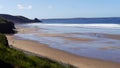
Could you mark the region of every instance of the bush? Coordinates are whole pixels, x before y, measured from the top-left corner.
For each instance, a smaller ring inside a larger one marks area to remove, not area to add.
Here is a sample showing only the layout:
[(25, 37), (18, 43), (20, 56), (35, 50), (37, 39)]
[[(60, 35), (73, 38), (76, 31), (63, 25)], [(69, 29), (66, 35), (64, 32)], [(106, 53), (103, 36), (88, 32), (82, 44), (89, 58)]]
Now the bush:
[(5, 35), (1, 34), (0, 35), (0, 45), (5, 45), (3, 46), (9, 47), (7, 37)]

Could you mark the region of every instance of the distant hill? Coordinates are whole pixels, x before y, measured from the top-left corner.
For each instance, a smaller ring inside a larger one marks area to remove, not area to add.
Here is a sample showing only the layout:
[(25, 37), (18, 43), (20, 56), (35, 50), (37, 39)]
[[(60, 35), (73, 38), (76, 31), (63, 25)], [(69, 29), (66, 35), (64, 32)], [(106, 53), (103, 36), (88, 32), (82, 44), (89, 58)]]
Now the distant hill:
[(23, 16), (16, 16), (5, 14), (0, 14), (0, 18), (10, 21), (16, 23), (29, 23), (42, 22), (40, 20), (36, 18), (33, 20), (27, 18)]
[(15, 29), (14, 23), (3, 19), (1, 17), (0, 19), (0, 33), (10, 33), (8, 34), (12, 33), (16, 33), (15, 32), (14, 28)]
[(61, 19), (42, 19), (43, 22), (52, 23), (79, 23), (84, 24), (85, 23), (89, 24), (94, 23), (101, 23), (110, 24), (108, 23), (115, 24), (120, 24), (120, 17), (107, 17), (105, 18), (67, 18), (63, 19), (65, 18)]

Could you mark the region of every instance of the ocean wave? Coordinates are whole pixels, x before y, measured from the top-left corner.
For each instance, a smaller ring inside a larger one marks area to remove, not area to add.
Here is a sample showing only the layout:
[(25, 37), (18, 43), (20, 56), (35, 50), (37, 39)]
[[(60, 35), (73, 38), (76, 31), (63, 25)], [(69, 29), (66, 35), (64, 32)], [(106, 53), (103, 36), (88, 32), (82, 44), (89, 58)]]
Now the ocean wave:
[(58, 26), (63, 27), (82, 27), (95, 28), (111, 28), (120, 29), (120, 24), (46, 24), (42, 23), (44, 24), (38, 23), (34, 23), (32, 24), (28, 24), (26, 25), (33, 26), (38, 26), (36, 27), (45, 26), (55, 26), (60, 27)]

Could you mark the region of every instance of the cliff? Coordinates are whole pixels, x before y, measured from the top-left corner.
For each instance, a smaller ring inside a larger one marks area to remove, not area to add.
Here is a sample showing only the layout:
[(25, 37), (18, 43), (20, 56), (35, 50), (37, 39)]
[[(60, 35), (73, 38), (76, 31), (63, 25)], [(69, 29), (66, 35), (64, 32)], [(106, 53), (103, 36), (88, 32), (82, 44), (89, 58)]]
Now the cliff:
[[(0, 14), (0, 18), (6, 19), (4, 19), (15, 23), (36, 23), (36, 22), (42, 22), (39, 20), (37, 18), (33, 20), (29, 19), (23, 16), (13, 16), (13, 15), (8, 15), (8, 14)], [(36, 19), (37, 19), (37, 20)]]
[(0, 33), (15, 33), (15, 29), (14, 31), (15, 28), (14, 23), (3, 19), (1, 17), (0, 20)]

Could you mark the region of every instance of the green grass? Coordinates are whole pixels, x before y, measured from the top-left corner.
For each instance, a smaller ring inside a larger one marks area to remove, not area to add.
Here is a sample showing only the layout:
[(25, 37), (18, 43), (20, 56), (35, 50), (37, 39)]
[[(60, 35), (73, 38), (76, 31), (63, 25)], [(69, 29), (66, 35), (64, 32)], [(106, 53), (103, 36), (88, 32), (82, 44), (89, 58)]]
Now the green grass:
[(9, 47), (8, 42), (8, 41), (5, 35), (1, 34), (0, 35), (0, 45), (4, 45), (8, 47)]
[[(65, 65), (67, 64), (64, 65), (54, 61), (50, 60), (46, 58), (42, 58), (34, 56), (24, 54), (23, 52), (16, 50), (12, 48), (6, 47), (4, 43), (3, 43), (5, 39), (3, 39), (4, 37), (5, 36), (3, 35), (0, 35), (0, 41), (1, 39), (3, 40), (1, 41), (0, 42), (1, 43), (0, 46), (0, 61), (4, 61), (6, 63), (11, 65), (15, 68), (74, 68), (70, 65)], [(1, 36), (2, 36), (4, 36), (2, 38)]]
[(0, 19), (0, 24), (4, 24), (8, 22), (7, 21), (1, 18)]

